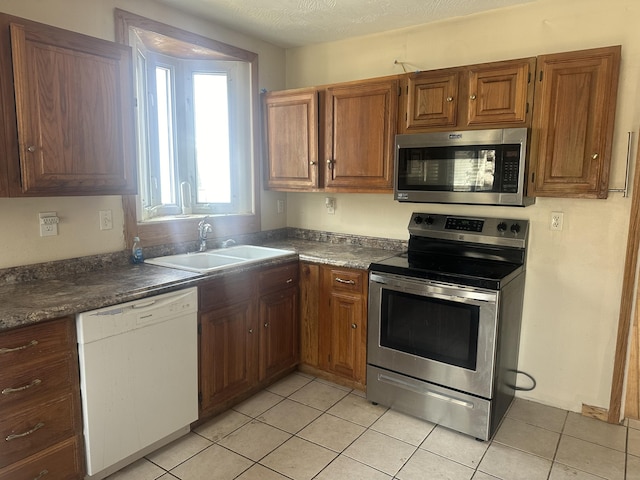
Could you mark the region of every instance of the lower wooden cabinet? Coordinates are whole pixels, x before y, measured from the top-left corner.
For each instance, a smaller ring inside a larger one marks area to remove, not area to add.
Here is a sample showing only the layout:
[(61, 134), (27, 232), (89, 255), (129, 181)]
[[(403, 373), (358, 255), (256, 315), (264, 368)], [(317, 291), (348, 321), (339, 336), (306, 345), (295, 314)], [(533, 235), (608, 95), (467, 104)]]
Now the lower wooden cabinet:
[(361, 270), (303, 263), (301, 267), (301, 357), (302, 369), (357, 388), (364, 388), (366, 381), (367, 300), (368, 285), (367, 271)]
[(84, 477), (84, 464), (77, 350), (74, 319), (70, 317), (63, 318), (5, 332), (0, 335), (0, 407), (2, 414), (0, 421), (0, 437), (4, 439), (3, 446), (0, 450), (0, 480), (15, 480), (40, 478), (79, 479)]
[(266, 267), (260, 270), (227, 275), (201, 284), (199, 291), (199, 353), (200, 419), (205, 418), (221, 411), (239, 399), (271, 382), (284, 372), (294, 368), (299, 358), (298, 309), (298, 261), (272, 267)]

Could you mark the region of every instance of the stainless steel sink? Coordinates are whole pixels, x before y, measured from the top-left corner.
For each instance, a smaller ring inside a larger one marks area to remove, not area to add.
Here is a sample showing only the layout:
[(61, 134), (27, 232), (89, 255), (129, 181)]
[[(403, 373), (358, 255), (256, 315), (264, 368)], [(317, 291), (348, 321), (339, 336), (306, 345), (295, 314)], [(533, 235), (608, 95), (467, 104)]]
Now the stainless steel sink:
[(250, 245), (240, 245), (232, 247), (193, 253), (181, 254), (146, 259), (145, 263), (166, 267), (201, 273), (207, 273), (218, 270), (241, 264), (245, 264), (292, 254), (293, 251)]

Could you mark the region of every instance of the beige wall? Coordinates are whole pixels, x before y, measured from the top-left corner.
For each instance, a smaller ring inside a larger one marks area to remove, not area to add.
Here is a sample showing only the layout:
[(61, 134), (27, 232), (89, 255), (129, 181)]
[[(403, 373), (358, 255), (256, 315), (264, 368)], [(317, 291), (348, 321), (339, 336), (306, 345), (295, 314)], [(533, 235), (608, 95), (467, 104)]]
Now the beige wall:
[[(124, 250), (122, 197), (116, 196), (103, 197), (66, 197), (62, 198), (12, 199), (0, 198), (0, 269), (8, 267)], [(0, 4), (0, 12), (6, 13), (109, 40), (114, 40), (113, 9), (119, 8), (170, 24), (258, 53), (259, 57), (259, 88), (265, 88), (269, 90), (283, 88), (285, 79), (285, 51), (268, 43), (259, 41), (181, 13), (149, 0), (3, 0)], [(285, 227), (286, 216), (276, 214), (276, 199), (285, 198), (283, 194), (272, 192), (263, 192), (264, 205), (262, 215), (263, 229)], [(56, 211), (60, 218), (59, 235), (54, 237), (39, 237), (38, 212)], [(114, 230), (99, 231), (99, 210), (113, 210)]]
[[(322, 194), (288, 194), (288, 226), (407, 239), (407, 223), (412, 210), (460, 214), (522, 217), (531, 220), (531, 229), (524, 315), (519, 367), (537, 378), (538, 388), (521, 396), (579, 412), (582, 403), (608, 408), (630, 204), (620, 193), (612, 193), (608, 200), (579, 200), (540, 198), (535, 205), (523, 209), (488, 207), (399, 204), (389, 195), (337, 195), (336, 215), (327, 215)], [(618, 44), (622, 45), (622, 69), (615, 131), (611, 188), (623, 187), (628, 131), (633, 131), (635, 140), (639, 127), (640, 35), (637, 24), (640, 19), (640, 3), (635, 0), (539, 0), (507, 9), (369, 37), (287, 50), (287, 86), (292, 88), (403, 73), (394, 60), (410, 63), (414, 69), (425, 70)], [(549, 229), (551, 211), (564, 211), (564, 230), (557, 232)], [(633, 142), (634, 161), (637, 141)]]

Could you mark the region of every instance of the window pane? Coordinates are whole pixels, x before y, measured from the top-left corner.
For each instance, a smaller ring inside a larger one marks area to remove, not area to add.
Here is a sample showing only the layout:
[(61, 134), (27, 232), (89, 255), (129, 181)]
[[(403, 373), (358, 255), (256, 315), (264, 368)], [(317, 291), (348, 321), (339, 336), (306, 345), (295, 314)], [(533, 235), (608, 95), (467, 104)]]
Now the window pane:
[(173, 140), (173, 113), (172, 96), (171, 69), (164, 67), (156, 67), (157, 106), (159, 157), (159, 166), (161, 201), (162, 204), (175, 204), (176, 202), (174, 177), (175, 173)]
[(223, 73), (193, 73), (194, 103), (195, 150), (197, 177), (197, 186), (196, 199), (197, 203), (231, 203), (231, 182), (229, 142), (229, 122), (227, 84), (227, 76)]

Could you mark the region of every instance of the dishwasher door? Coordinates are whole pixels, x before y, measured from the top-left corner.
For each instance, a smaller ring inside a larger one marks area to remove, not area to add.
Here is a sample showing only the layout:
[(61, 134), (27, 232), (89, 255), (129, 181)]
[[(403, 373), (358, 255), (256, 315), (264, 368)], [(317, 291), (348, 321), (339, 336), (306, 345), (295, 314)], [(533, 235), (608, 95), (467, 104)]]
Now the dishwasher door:
[(191, 288), (80, 314), (76, 317), (81, 378), (81, 389), (88, 478), (103, 478), (189, 430), (189, 425), (198, 417), (197, 354), (197, 288)]

